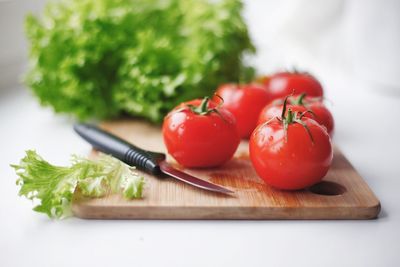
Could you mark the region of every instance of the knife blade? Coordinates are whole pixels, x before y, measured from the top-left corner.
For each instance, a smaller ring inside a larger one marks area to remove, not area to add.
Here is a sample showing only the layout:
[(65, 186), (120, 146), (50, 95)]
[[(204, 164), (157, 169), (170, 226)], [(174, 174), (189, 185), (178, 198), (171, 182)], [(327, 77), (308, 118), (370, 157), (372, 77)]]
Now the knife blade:
[(130, 165), (136, 166), (137, 168), (161, 178), (161, 174), (163, 174), (201, 189), (219, 193), (228, 194), (234, 193), (234, 192), (223, 187), (198, 178), (176, 169), (166, 162), (166, 155), (162, 153), (154, 152), (142, 149), (120, 138), (93, 125), (82, 123), (76, 123), (74, 127), (75, 132), (92, 145), (97, 150), (113, 156)]

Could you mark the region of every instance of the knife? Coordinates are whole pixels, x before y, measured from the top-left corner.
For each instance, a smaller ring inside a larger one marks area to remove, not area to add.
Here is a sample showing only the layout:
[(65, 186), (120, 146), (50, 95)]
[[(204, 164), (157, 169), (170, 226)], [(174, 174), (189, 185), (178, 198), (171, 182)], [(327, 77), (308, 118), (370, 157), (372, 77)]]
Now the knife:
[(206, 190), (219, 193), (229, 194), (234, 192), (225, 188), (198, 178), (178, 170), (173, 167), (166, 162), (166, 155), (162, 153), (148, 151), (135, 146), (132, 144), (112, 134), (92, 125), (81, 123), (76, 123), (74, 127), (75, 132), (92, 145), (95, 149), (107, 154), (111, 155), (130, 165), (136, 166), (139, 169), (159, 177), (163, 174), (181, 181), (193, 186)]

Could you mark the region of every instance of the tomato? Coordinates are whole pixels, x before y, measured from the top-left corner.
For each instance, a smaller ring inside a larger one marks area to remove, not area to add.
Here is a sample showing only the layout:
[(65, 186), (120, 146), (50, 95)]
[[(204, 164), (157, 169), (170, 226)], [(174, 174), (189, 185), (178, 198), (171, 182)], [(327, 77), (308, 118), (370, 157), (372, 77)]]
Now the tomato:
[(239, 144), (240, 138), (237, 132), (235, 118), (229, 111), (212, 102), (211, 103), (207, 97), (202, 100), (199, 99), (183, 103), (170, 112), (164, 119), (162, 130), (164, 142), (170, 155), (181, 165), (187, 167), (213, 167), (221, 165), (231, 159)]
[(308, 187), (320, 181), (327, 173), (331, 164), (333, 154), (332, 147), (329, 135), (323, 127), (314, 120), (306, 117), (294, 117), (293, 111), (288, 111), (286, 116), (280, 118), (276, 118), (269, 122), (259, 125), (252, 134), (250, 141), (250, 157), (253, 165), (258, 175), (268, 184), (279, 189), (288, 190), (296, 190)]
[(323, 96), (323, 89), (321, 85), (317, 79), (311, 75), (307, 73), (300, 72), (294, 71), (296, 72), (282, 72), (271, 75), (266, 77), (261, 80), (266, 87), (272, 99), (282, 98), (288, 95), (293, 94), (300, 94), (305, 93), (309, 96), (319, 97)]
[[(298, 96), (289, 97), (288, 100), (290, 104), (286, 107), (289, 108), (293, 111), (303, 112), (307, 110), (311, 110), (312, 114), (306, 114), (305, 116), (313, 119), (326, 128), (327, 132), (332, 136), (334, 127), (334, 121), (333, 117), (331, 113), (322, 102), (321, 98), (315, 98), (309, 97), (304, 94)], [(283, 105), (283, 99), (273, 102), (265, 107), (261, 112), (258, 121), (258, 125), (280, 115)]]
[(217, 103), (221, 102), (220, 97), (223, 99), (223, 107), (230, 111), (235, 116), (239, 134), (241, 138), (249, 138), (252, 132), (257, 125), (258, 115), (264, 106), (271, 101), (271, 97), (262, 85), (252, 84), (243, 85), (231, 84), (227, 84), (217, 88), (216, 95), (213, 99)]
[(309, 101), (311, 102), (306, 102), (305, 107), (313, 112), (314, 116), (314, 120), (315, 120), (320, 124), (325, 127), (330, 136), (333, 136), (334, 126), (334, 121), (333, 116), (323, 103), (322, 101)]

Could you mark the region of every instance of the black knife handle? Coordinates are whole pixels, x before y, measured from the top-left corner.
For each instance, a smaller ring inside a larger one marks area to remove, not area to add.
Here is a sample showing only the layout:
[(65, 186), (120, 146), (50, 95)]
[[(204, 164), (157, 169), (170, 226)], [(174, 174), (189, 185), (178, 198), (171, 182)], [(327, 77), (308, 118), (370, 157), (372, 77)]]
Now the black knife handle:
[(163, 154), (144, 150), (131, 144), (124, 140), (95, 126), (82, 123), (78, 123), (74, 125), (74, 129), (81, 137), (87, 141), (96, 149), (104, 153), (109, 154), (121, 160), (129, 165), (133, 165), (142, 170), (152, 174), (157, 175), (161, 173), (159, 166), (159, 162), (165, 159), (165, 155)]

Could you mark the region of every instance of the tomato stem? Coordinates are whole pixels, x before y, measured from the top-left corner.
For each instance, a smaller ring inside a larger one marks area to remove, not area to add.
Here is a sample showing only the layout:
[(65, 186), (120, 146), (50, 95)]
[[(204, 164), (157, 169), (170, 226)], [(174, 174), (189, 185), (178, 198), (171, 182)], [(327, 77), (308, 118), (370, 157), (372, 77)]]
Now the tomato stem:
[(208, 107), (209, 97), (204, 97), (199, 107), (198, 108), (199, 112), (202, 113), (207, 112)]
[[(305, 129), (311, 140), (314, 145), (314, 139), (310, 131), (309, 127), (305, 124), (303, 120), (302, 120), (305, 115), (305, 114), (310, 113), (314, 115), (314, 114), (311, 110), (307, 110), (299, 114), (298, 112), (293, 112), (290, 108), (287, 110), (287, 105), (289, 96), (286, 96), (283, 104), (281, 117), (277, 119), (283, 124), (283, 125), (285, 137), (286, 142), (288, 138), (287, 132), (290, 124), (297, 123), (301, 125)], [(302, 94), (299, 98), (303, 95), (305, 95), (306, 94)], [(302, 98), (299, 100), (302, 101)]]
[(226, 121), (225, 119), (219, 111), (219, 109), (222, 105), (223, 103), (223, 99), (219, 95), (215, 95), (222, 100), (221, 101), (217, 107), (211, 108), (207, 107), (209, 106), (210, 98), (207, 96), (202, 99), (202, 101), (199, 106), (195, 106), (191, 104), (188, 104), (186, 105), (189, 110), (195, 114), (204, 116), (214, 112), (215, 113), (221, 117), (224, 121)]
[(306, 95), (306, 93), (301, 93), (303, 94), (299, 95), (299, 97), (292, 99), (291, 102), (293, 105), (297, 105), (304, 106), (304, 105), (303, 101)]
[(294, 112), (290, 109), (288, 109), (286, 120), (287, 123), (289, 124), (293, 123), (295, 118), (294, 117), (298, 114), (296, 113), (292, 113)]
[(191, 104), (185, 105), (194, 113), (200, 115), (206, 115), (210, 113), (212, 109), (208, 109), (208, 105), (210, 98), (206, 96), (206, 97), (203, 98), (201, 104), (197, 106), (195, 106)]
[(285, 115), (286, 111), (288, 98), (290, 96), (286, 96), (284, 100), (282, 111), (281, 115), (281, 119), (283, 120), (285, 119)]

